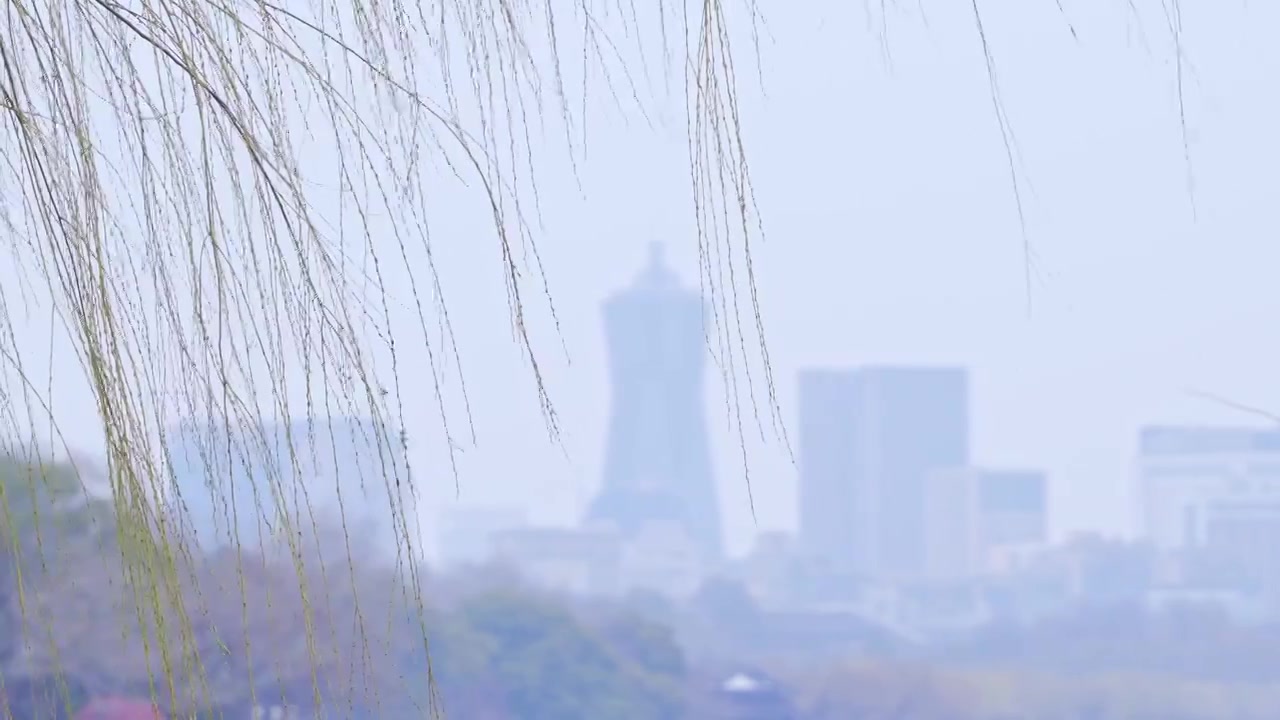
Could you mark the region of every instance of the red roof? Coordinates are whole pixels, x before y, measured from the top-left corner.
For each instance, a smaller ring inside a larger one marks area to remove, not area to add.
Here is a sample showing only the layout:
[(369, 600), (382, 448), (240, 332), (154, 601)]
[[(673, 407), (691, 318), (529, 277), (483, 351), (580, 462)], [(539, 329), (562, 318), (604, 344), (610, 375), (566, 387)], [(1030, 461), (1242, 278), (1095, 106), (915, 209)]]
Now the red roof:
[(76, 720), (163, 720), (162, 713), (155, 705), (147, 701), (125, 698), (108, 697), (91, 700), (76, 716)]

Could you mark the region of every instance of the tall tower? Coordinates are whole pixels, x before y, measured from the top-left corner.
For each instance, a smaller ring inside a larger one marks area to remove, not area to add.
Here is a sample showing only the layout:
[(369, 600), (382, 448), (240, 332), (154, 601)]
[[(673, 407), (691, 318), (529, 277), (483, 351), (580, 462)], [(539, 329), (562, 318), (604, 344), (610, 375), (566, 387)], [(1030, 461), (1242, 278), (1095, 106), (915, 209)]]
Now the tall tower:
[(708, 561), (720, 558), (722, 538), (704, 408), (705, 341), (701, 298), (697, 292), (683, 288), (663, 258), (659, 243), (650, 247), (650, 262), (631, 287), (606, 300), (604, 311), (611, 383), (611, 409), (601, 490), (588, 511), (588, 520), (614, 524), (624, 537), (634, 537), (648, 526), (665, 523), (682, 528)]

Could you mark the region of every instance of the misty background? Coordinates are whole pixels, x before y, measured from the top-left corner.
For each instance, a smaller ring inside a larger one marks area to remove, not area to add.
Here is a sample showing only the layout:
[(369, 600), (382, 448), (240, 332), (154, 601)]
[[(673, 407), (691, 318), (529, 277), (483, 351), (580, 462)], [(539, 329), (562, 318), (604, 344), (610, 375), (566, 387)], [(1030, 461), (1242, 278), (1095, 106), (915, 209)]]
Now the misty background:
[[(1176, 41), (1164, 3), (1117, 4), (982, 2), (982, 20), (1015, 153), (1012, 175), (972, 8), (963, 3), (870, 3), (814, 2), (802, 14), (779, 2), (761, 2), (758, 78), (748, 29), (738, 33), (738, 90), (751, 167), (768, 243), (752, 248), (781, 411), (795, 440), (797, 371), (804, 367), (944, 363), (969, 367), (973, 458), (1002, 465), (1043, 468), (1049, 477), (1051, 530), (1057, 538), (1084, 529), (1127, 535), (1135, 531), (1134, 461), (1138, 426), (1147, 423), (1251, 423), (1257, 419), (1187, 393), (1199, 389), (1259, 407), (1280, 409), (1280, 343), (1269, 330), (1280, 311), (1276, 207), (1280, 109), (1272, 91), (1280, 57), (1271, 37), (1280, 9), (1268, 3), (1184, 3)], [(591, 92), (577, 170), (557, 151), (564, 127), (545, 117), (537, 156), (541, 220), (535, 229), (560, 330), (535, 294), (529, 323), (564, 434), (551, 442), (520, 349), (513, 341), (491, 222), (477, 189), (432, 183), (433, 252), (449, 307), (477, 434), (472, 446), (458, 392), (449, 389), (446, 406), (460, 446), (455, 487), (431, 384), (419, 373), (404, 373), (401, 390), (429, 555), (439, 552), (434, 528), (460, 509), (497, 505), (521, 508), (535, 524), (575, 524), (598, 486), (609, 397), (600, 305), (607, 295), (629, 284), (656, 240), (686, 285), (698, 285), (697, 251), (679, 76), (667, 96), (656, 74), (634, 73), (642, 114), (627, 90)], [(783, 444), (749, 425), (744, 432), (757, 518), (750, 513), (739, 438), (725, 411), (725, 390), (713, 372), (706, 383), (714, 468), (728, 549), (741, 554), (759, 531), (796, 527), (796, 472)], [(32, 362), (52, 358), (53, 412), (77, 450), (101, 456), (101, 430), (72, 354), (49, 334), (49, 317), (33, 317), (15, 329)], [(1029, 287), (1013, 176), (1022, 200), (1032, 273)], [(1186, 153), (1178, 98), (1180, 46)], [(5, 263), (0, 282), (13, 283), (14, 268)], [(401, 346), (411, 368), (418, 350)]]

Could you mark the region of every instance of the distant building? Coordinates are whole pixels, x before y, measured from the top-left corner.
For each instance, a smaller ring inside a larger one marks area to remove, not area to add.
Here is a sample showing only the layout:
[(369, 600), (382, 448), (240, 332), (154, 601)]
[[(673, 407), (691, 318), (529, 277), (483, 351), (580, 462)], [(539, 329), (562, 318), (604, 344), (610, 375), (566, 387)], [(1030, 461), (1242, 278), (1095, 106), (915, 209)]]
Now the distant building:
[(759, 673), (740, 671), (732, 674), (720, 683), (715, 704), (709, 712), (713, 720), (791, 720), (798, 717), (794, 704), (786, 690), (773, 680)]
[[(859, 394), (859, 376), (855, 370), (815, 370), (802, 371), (799, 376), (798, 468), (799, 549), (814, 562), (820, 563), (832, 571), (853, 569), (855, 565), (868, 563), (863, 542), (875, 514), (865, 505), (869, 500), (856, 461), (855, 444), (857, 440), (858, 414), (862, 407)], [(855, 554), (864, 550), (863, 563), (855, 563)]]
[(256, 431), (187, 423), (169, 434), (168, 453), (174, 480), (164, 499), (194, 542), (207, 553), (238, 543), (247, 547), (284, 545), (288, 536), (306, 537), (318, 529), (323, 533), (344, 533), (356, 552), (370, 551), (389, 559), (404, 551), (409, 537), (418, 552), (420, 523), (399, 434), (363, 418), (335, 418), (266, 425)]
[(1234, 590), (1214, 589), (1197, 589), (1178, 587), (1154, 587), (1146, 594), (1145, 605), (1150, 611), (1157, 612), (1186, 609), (1212, 608), (1223, 612), (1235, 622), (1254, 624), (1273, 621), (1275, 616), (1273, 607), (1258, 596)]
[(850, 570), (879, 581), (918, 578), (925, 571), (925, 487), (929, 474), (937, 469), (969, 465), (968, 378), (963, 367), (871, 367), (855, 370), (811, 370), (800, 374), (800, 532), (803, 551), (825, 558), (833, 571)]
[(623, 592), (642, 590), (654, 591), (670, 598), (688, 598), (696, 592), (709, 570), (700, 550), (683, 526), (675, 523), (655, 523), (647, 524), (638, 534), (629, 538), (623, 545), (619, 568), (619, 581)]
[[(1280, 546), (1280, 430), (1237, 427), (1177, 427), (1157, 426), (1141, 430), (1137, 471), (1144, 538), (1160, 551), (1177, 553), (1201, 569), (1189, 571), (1191, 576), (1213, 575), (1228, 582), (1275, 586), (1280, 580), (1280, 562), (1276, 561), (1273, 549)], [(1194, 576), (1184, 579), (1195, 584)]]
[(625, 537), (608, 524), (580, 528), (524, 527), (498, 531), (491, 536), (491, 560), (510, 566), (534, 584), (553, 591), (585, 596), (623, 595), (636, 591), (651, 591), (668, 598), (688, 598), (696, 592), (707, 572), (699, 549), (680, 525), (653, 522), (634, 535)]
[(925, 500), (926, 574), (932, 580), (956, 580), (974, 577), (994, 571), (997, 561), (1006, 559), (1011, 554), (1047, 542), (1047, 482), (1043, 473), (1031, 471), (997, 470), (970, 467), (938, 470), (928, 475)]
[(441, 518), (438, 536), (439, 556), (443, 565), (452, 567), (486, 563), (494, 557), (494, 538), (501, 533), (522, 528), (528, 525), (526, 513), (517, 508), (485, 507), (454, 507), (446, 510)]
[(1016, 573), (1021, 571), (1034, 563), (1053, 547), (1047, 538), (1043, 541), (1021, 544), (1006, 544), (988, 548), (987, 559), (989, 572), (996, 575)]
[(650, 523), (673, 523), (682, 526), (707, 562), (718, 561), (722, 554), (721, 526), (705, 416), (704, 372), (707, 354), (702, 302), (698, 291), (684, 288), (662, 258), (659, 245), (654, 245), (649, 266), (632, 287), (607, 300), (604, 311), (611, 380), (611, 407), (601, 489), (587, 513), (589, 523), (610, 523), (626, 538), (636, 537)]
[(622, 558), (620, 542), (616, 531), (601, 529), (533, 528), (529, 527), (499, 532), (493, 538), (494, 560), (512, 565), (532, 583), (554, 591), (577, 595), (611, 595), (617, 592), (619, 585), (619, 568)]
[(742, 577), (757, 603), (764, 607), (774, 608), (787, 606), (804, 597), (804, 588), (795, 587), (803, 578), (803, 566), (796, 552), (794, 538), (788, 534), (779, 532), (765, 532), (758, 535), (751, 553), (740, 563)]
[(1214, 542), (1247, 542), (1248, 535), (1261, 542), (1257, 547), (1280, 547), (1280, 430), (1228, 427), (1156, 427), (1141, 430), (1138, 472), (1146, 539), (1161, 550), (1202, 546)]

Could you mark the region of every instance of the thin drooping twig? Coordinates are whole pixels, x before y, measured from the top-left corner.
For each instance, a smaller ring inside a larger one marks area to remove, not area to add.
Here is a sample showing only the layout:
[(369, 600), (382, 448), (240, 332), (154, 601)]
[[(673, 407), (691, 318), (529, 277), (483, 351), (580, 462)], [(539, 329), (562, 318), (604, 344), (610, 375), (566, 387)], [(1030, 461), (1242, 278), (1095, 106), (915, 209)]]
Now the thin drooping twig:
[[(559, 429), (527, 298), (540, 294), (556, 334), (560, 325), (533, 232), (540, 204), (530, 125), (560, 115), (568, 142), (588, 118), (574, 118), (562, 61), (574, 55), (569, 27), (587, 27), (582, 74), (622, 79), (640, 94), (604, 18), (617, 0), (584, 0), (555, 13), (508, 0), (316, 0), (289, 2), (258, 0), (4, 0), (0, 31), (0, 236), (23, 283), (0, 291), (0, 334), (7, 388), (5, 420), (16, 435), (57, 419), (30, 380), (31, 350), (18, 346), (11, 292), (55, 322), (53, 334), (79, 364), (104, 433), (122, 575), (132, 589), (133, 619), (154, 696), (176, 709), (216, 693), (226, 677), (200, 679), (222, 666), (195, 629), (201, 622), (200, 554), (182, 517), (198, 512), (201, 492), (234, 528), (254, 528), (281, 541), (298, 585), (300, 646), (313, 660), (312, 681), (318, 696), (327, 596), (315, 596), (345, 564), (354, 583), (348, 484), (337, 489), (338, 562), (310, 571), (301, 535), (320, 521), (303, 470), (336, 453), (339, 432), (316, 432), (318, 418), (364, 418), (360, 452), (378, 460), (358, 487), (381, 486), (398, 535), (404, 602), (421, 610), (412, 503), (418, 474), (391, 456), (408, 452), (403, 403), (405, 358), (420, 354), (451, 465), (458, 449), (447, 394), (457, 388), (471, 439), (478, 437), (461, 368), (467, 349), (457, 347), (431, 228), (437, 175), (474, 187), (494, 230), (495, 259), (506, 290), (513, 341), (529, 367), (532, 390), (553, 438)], [(699, 58), (687, 74), (691, 161), (700, 252), (723, 263), (706, 299), (718, 309), (716, 330), (741, 440), (744, 420), (737, 399), (744, 392), (760, 426), (754, 363), (759, 363), (776, 430), (781, 428), (757, 295), (751, 242), (760, 232), (740, 129), (727, 11), (719, 0), (703, 0), (694, 7), (662, 2), (656, 15), (666, 61)], [(250, 567), (262, 550), (233, 537), (231, 547), (237, 577), (228, 588), (244, 624), (262, 595)], [(272, 651), (245, 638), (241, 665), (252, 673)], [(673, 16), (685, 21), (687, 53), (667, 47), (666, 28)], [(177, 475), (182, 455), (206, 476), (204, 489)], [(246, 498), (229, 489), (232, 478), (264, 473)], [(372, 632), (361, 597), (349, 606), (362, 636)], [(362, 641), (343, 662), (365, 664), (375, 652)], [(418, 327), (400, 328), (392, 317), (404, 309)], [(749, 293), (750, 309), (738, 305), (738, 292)]]
[(1259, 417), (1280, 425), (1280, 414), (1275, 413), (1259, 407), (1238, 402), (1213, 393), (1192, 389), (1186, 391), (1189, 395), (1212, 402), (1237, 411)]
[(1027, 228), (1022, 196), (1015, 161), (1012, 127), (1008, 120), (1001, 97), (994, 59), (988, 41), (978, 0), (971, 0), (971, 6), (983, 55), (992, 103), (999, 128), (1009, 170), (1011, 184), (1021, 235), (1024, 266), (1024, 288), (1028, 314), (1032, 308), (1032, 281), (1033, 259), (1032, 248)]
[(1191, 208), (1193, 222), (1197, 220), (1198, 214), (1195, 191), (1194, 172), (1191, 158), (1184, 83), (1185, 57), (1183, 38), (1182, 10), (1180, 0), (1169, 0), (1169, 5), (1166, 9), (1168, 22), (1174, 45), (1176, 89), (1181, 140), (1185, 170), (1186, 187)]

